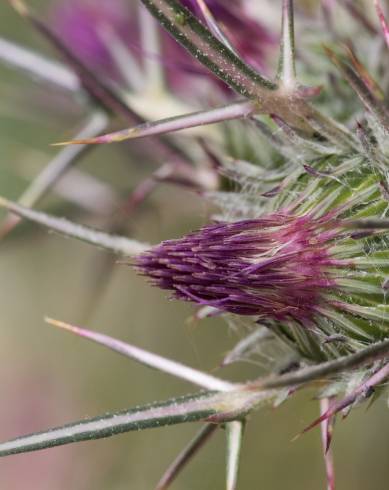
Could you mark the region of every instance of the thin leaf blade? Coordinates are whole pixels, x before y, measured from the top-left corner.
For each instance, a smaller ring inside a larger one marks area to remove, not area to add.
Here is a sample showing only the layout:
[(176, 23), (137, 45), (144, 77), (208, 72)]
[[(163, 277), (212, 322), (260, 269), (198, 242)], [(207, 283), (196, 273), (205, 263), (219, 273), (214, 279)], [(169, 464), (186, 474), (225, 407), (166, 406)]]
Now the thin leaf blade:
[(72, 141), (57, 143), (53, 146), (59, 146), (71, 144), (99, 144), (120, 142), (126, 140), (165, 134), (177, 131), (215, 123), (230, 120), (246, 117), (254, 112), (255, 106), (251, 102), (243, 101), (235, 103), (209, 110), (171, 117), (152, 122), (145, 123), (131, 128), (99, 136), (95, 138), (77, 139)]
[(72, 443), (109, 437), (120, 433), (193, 421), (203, 420), (219, 411), (212, 404), (213, 393), (209, 392), (193, 396), (188, 396), (169, 400), (163, 403), (158, 403), (141, 406), (128, 410), (103, 415), (95, 418), (87, 419), (49, 430), (28, 435), (0, 444), (0, 457), (15, 454), (29, 452)]
[(227, 431), (227, 463), (226, 467), (227, 471), (226, 490), (236, 490), (237, 486), (238, 478), (240, 457), (243, 438), (244, 426), (244, 421), (238, 420), (227, 423), (226, 427)]

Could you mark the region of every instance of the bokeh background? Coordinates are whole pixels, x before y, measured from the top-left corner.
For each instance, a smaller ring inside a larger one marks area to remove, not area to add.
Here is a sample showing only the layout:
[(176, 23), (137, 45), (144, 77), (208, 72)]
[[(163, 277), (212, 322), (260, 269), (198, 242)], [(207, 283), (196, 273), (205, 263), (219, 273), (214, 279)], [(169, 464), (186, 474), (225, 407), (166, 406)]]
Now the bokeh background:
[[(0, 440), (87, 417), (185, 393), (194, 389), (182, 382), (140, 366), (109, 351), (46, 325), (43, 320), (45, 315), (84, 325), (207, 371), (215, 371), (223, 356), (239, 337), (220, 319), (208, 319), (198, 324), (188, 321), (194, 311), (189, 305), (167, 301), (166, 294), (150, 287), (127, 266), (115, 264), (111, 273), (99, 274), (101, 264), (114, 260), (107, 253), (23, 223), (0, 244)], [(0, 488), (10, 490), (90, 490), (151, 490), (167, 466), (199, 427), (195, 424), (122, 435), (112, 438), (7, 458), (0, 461)], [(56, 154), (50, 143), (65, 139), (75, 131), (84, 115), (75, 102), (22, 73), (0, 63), (0, 195), (17, 199), (31, 178)], [(294, 442), (292, 438), (318, 414), (318, 405), (311, 392), (298, 395), (276, 410), (265, 409), (251, 416), (243, 449), (240, 490), (267, 489), (278, 490), (325, 489), (325, 481), (319, 430), (315, 429)], [(389, 409), (384, 398), (368, 409), (355, 410), (346, 420), (338, 420), (333, 444), (338, 490), (383, 490), (389, 487)], [(136, 238), (153, 242), (180, 235), (207, 221), (211, 209), (195, 193), (167, 185), (161, 187), (131, 219), (131, 232)], [(120, 193), (129, 192), (150, 170), (146, 162), (130, 158), (127, 145), (95, 149), (82, 163), (82, 168), (108, 182)], [(222, 489), (224, 484), (224, 433), (220, 431), (173, 485), (174, 489)], [(15, 14), (6, 2), (0, 2), (0, 36), (55, 56), (52, 50), (26, 22)], [(75, 206), (67, 204), (53, 193), (42, 202), (41, 208), (93, 225), (99, 225)], [(258, 375), (259, 367), (239, 364), (218, 374), (236, 379)], [(48, 2), (37, 1), (33, 4), (43, 15)]]

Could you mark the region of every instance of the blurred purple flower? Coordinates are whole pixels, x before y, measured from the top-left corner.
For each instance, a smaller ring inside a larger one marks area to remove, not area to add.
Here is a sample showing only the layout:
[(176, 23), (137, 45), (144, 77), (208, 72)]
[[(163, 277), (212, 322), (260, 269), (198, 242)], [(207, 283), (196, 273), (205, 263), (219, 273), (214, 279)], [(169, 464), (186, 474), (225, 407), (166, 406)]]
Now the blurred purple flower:
[[(110, 27), (115, 35), (140, 63), (145, 57), (157, 59), (164, 67), (166, 78), (173, 89), (182, 89), (186, 84), (189, 75), (197, 74), (215, 80), (214, 76), (210, 74), (164, 31), (161, 37), (161, 53), (150, 53), (142, 47), (136, 3), (122, 0), (58, 0), (52, 11), (52, 22), (56, 31), (65, 44), (89, 67), (117, 81), (121, 78), (120, 71), (101, 33), (103, 28)], [(276, 37), (256, 21), (250, 18), (240, 1), (230, 2), (223, 0), (208, 0), (207, 5), (237, 50), (248, 63), (261, 70), (265, 69), (268, 50), (276, 45)], [(196, 0), (181, 0), (184, 5), (201, 18), (201, 13)]]
[(115, 30), (115, 34), (124, 42), (138, 38), (138, 32), (136, 26), (135, 17), (131, 14), (131, 10), (125, 0), (61, 0), (56, 3), (51, 13), (52, 20), (55, 30), (66, 46), (74, 52), (87, 66), (115, 79), (119, 77), (119, 72), (103, 38), (101, 32), (104, 27), (109, 26)]
[(331, 242), (335, 236), (334, 223), (329, 227), (330, 219), (328, 215), (318, 219), (307, 216), (296, 217), (285, 213), (276, 213), (257, 219), (209, 225), (180, 239), (166, 241), (140, 256), (136, 264), (137, 270), (151, 279), (153, 284), (165, 289), (174, 291), (174, 297), (213, 307), (241, 315), (256, 315), (279, 320), (291, 318), (305, 322), (310, 320), (315, 310), (324, 300), (323, 292), (335, 286), (331, 271), (336, 262), (331, 256)]

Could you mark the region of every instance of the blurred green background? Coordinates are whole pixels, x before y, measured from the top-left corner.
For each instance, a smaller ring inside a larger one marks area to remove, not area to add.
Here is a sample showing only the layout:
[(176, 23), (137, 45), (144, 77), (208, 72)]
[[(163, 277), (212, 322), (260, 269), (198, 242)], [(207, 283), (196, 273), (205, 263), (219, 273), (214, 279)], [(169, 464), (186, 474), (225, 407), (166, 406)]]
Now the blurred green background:
[[(194, 324), (187, 321), (194, 311), (189, 305), (167, 301), (166, 294), (150, 287), (127, 266), (115, 264), (112, 275), (97, 276), (95, 272), (104, 260), (112, 260), (107, 253), (48, 233), (31, 225), (23, 224), (0, 244), (0, 349), (1, 369), (0, 440), (79, 419), (193, 391), (193, 387), (162, 374), (150, 371), (99, 347), (48, 326), (42, 321), (45, 315), (84, 325), (205, 370), (213, 371), (237, 338), (220, 319), (211, 319)], [(117, 436), (113, 438), (8, 458), (0, 461), (0, 488), (10, 490), (152, 489), (167, 466), (199, 427), (194, 424)], [(29, 178), (37, 173), (57, 151), (49, 143), (66, 139), (79, 125), (84, 115), (75, 102), (0, 62), (0, 194), (14, 199), (24, 190)], [(311, 393), (300, 394), (277, 410), (265, 409), (252, 415), (246, 431), (239, 488), (243, 490), (262, 489), (325, 489), (325, 481), (319, 430), (315, 429), (292, 443), (292, 438), (318, 414), (318, 405)], [(383, 490), (389, 487), (389, 441), (388, 406), (383, 398), (367, 411), (363, 408), (355, 411), (344, 421), (338, 420), (333, 443), (338, 490)], [(131, 226), (134, 237), (153, 242), (177, 236), (206, 222), (210, 209), (193, 193), (167, 186), (162, 186), (135, 216)], [(130, 160), (123, 146), (95, 149), (82, 163), (82, 167), (114, 185), (124, 195), (151, 170), (143, 162)], [(221, 430), (174, 484), (175, 489), (222, 489), (224, 484), (224, 435)], [(40, 51), (53, 54), (45, 42), (3, 1), (0, 5), (0, 36), (22, 43)], [(90, 218), (51, 194), (42, 204), (42, 208), (86, 222)], [(255, 376), (260, 370), (254, 366), (237, 366), (219, 374), (236, 378)], [(100, 296), (94, 303), (91, 297), (96, 282), (104, 284)], [(35, 1), (35, 6), (43, 11), (44, 2)]]

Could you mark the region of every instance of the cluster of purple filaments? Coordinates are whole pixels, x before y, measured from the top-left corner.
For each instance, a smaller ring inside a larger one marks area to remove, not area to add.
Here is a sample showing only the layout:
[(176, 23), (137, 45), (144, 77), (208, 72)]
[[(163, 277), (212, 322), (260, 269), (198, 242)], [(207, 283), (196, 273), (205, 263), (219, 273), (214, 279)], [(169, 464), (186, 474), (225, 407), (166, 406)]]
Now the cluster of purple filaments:
[(166, 241), (138, 257), (136, 267), (140, 273), (150, 278), (153, 284), (173, 292), (175, 298), (190, 301), (240, 315), (251, 315), (280, 320), (291, 318), (302, 321), (308, 321), (322, 300), (325, 289), (336, 286), (329, 271), (334, 263), (330, 256), (331, 234), (326, 229), (325, 219), (316, 220), (308, 216), (296, 217), (280, 213), (276, 213), (257, 219), (209, 225), (180, 239)]

